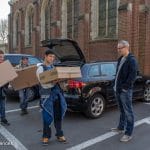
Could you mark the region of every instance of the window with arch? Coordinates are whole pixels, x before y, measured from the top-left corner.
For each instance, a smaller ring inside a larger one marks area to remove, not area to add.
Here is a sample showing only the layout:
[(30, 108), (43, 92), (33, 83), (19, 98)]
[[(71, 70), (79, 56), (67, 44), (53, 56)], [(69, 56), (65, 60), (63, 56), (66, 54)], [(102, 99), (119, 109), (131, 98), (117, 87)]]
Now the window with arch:
[(117, 37), (118, 23), (118, 10), (119, 0), (91, 0), (91, 33), (91, 37), (93, 40), (98, 38), (103, 39), (111, 38), (113, 39)]
[(51, 0), (46, 0), (44, 1), (43, 1), (41, 9), (41, 40), (45, 40), (50, 38), (51, 36), (51, 17), (52, 19), (51, 14)]
[(67, 37), (69, 38), (76, 39), (78, 36), (78, 25), (79, 9), (79, 0), (67, 0)]
[(103, 38), (103, 37), (110, 38), (116, 37), (116, 33), (117, 19), (117, 0), (99, 0), (99, 36)]
[(25, 46), (31, 46), (32, 44), (32, 35), (34, 24), (34, 8), (32, 4), (28, 4), (30, 5), (27, 7), (25, 19)]

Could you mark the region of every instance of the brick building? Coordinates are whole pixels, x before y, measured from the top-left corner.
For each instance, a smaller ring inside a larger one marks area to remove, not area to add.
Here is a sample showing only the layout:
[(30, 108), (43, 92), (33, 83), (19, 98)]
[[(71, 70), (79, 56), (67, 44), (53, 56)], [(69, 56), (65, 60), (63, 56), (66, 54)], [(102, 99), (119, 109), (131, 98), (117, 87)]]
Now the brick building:
[(11, 12), (9, 15), (9, 51), (13, 53), (29, 53), (35, 55), (42, 56), (43, 52), (40, 41), (45, 39), (52, 38), (71, 38), (76, 40), (79, 44), (85, 55), (87, 60), (113, 60), (117, 58), (117, 50), (116, 52), (117, 41), (120, 39), (125, 39), (129, 41), (131, 46), (131, 50), (135, 55), (138, 59), (141, 69), (145, 74), (150, 75), (150, 60), (149, 62), (150, 53), (150, 0), (10, 0), (9, 3)]

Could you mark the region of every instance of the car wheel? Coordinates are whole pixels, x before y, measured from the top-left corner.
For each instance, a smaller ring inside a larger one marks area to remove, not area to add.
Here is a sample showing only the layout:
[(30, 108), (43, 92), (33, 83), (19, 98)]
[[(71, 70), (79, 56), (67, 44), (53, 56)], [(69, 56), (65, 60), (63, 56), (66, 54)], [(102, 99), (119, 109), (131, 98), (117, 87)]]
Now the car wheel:
[(96, 94), (92, 96), (89, 100), (86, 111), (85, 110), (85, 115), (90, 118), (97, 118), (101, 116), (105, 108), (105, 101), (104, 97), (100, 94)]
[(147, 85), (144, 91), (144, 100), (145, 102), (149, 102), (150, 104), (150, 85)]
[(34, 99), (36, 95), (35, 90), (33, 88), (29, 88), (27, 89), (28, 101), (30, 101), (34, 100)]

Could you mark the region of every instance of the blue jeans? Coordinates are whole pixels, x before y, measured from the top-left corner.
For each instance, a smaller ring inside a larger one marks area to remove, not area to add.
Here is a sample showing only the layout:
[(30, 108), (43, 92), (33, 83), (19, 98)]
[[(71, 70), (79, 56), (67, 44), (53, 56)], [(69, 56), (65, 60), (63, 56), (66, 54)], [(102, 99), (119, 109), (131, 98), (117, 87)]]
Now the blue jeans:
[(23, 110), (27, 109), (28, 103), (28, 93), (27, 89), (22, 89), (20, 90), (19, 91), (20, 104), (20, 108)]
[[(56, 131), (55, 137), (56, 136), (63, 136), (62, 125), (61, 112), (61, 108), (59, 100), (55, 100), (53, 104), (54, 110), (54, 124)], [(51, 138), (51, 128), (46, 122), (45, 123), (43, 118), (43, 120), (43, 137), (46, 138)]]
[(125, 129), (125, 135), (127, 135), (131, 136), (132, 132), (133, 132), (134, 124), (134, 116), (133, 112), (132, 99), (132, 93), (133, 93), (132, 89), (127, 90), (126, 92), (122, 91), (121, 93), (117, 93), (116, 91), (116, 97), (118, 104), (120, 112), (120, 118), (119, 122), (118, 129), (123, 130)]
[(1, 119), (5, 119), (5, 99), (0, 99), (0, 115)]

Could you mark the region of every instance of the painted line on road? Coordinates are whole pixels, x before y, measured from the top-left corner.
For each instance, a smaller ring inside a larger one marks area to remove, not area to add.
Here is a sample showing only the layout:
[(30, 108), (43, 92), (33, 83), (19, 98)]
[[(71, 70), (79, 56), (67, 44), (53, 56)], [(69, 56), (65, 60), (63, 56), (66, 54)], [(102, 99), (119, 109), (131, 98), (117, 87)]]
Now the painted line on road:
[[(75, 146), (69, 148), (66, 150), (81, 150), (88, 147), (100, 142), (101, 142), (118, 134), (119, 133), (116, 133), (111, 131), (109, 132), (108, 132), (102, 135), (97, 137), (84, 142)], [(144, 123), (150, 124), (150, 117), (146, 117), (148, 118), (145, 118), (141, 120), (135, 122), (135, 127), (140, 125)]]
[(10, 146), (11, 145), (17, 150), (28, 150), (19, 140), (15, 138), (15, 136), (10, 133), (6, 128), (1, 125), (0, 128), (0, 133), (10, 142)]
[[(6, 111), (6, 113), (17, 112), (17, 111), (21, 111), (21, 109), (13, 109), (15, 110), (10, 110)], [(28, 107), (28, 109), (32, 109), (39, 108), (38, 104), (37, 106), (34, 106)]]
[(143, 104), (150, 105), (150, 103), (145, 103)]

